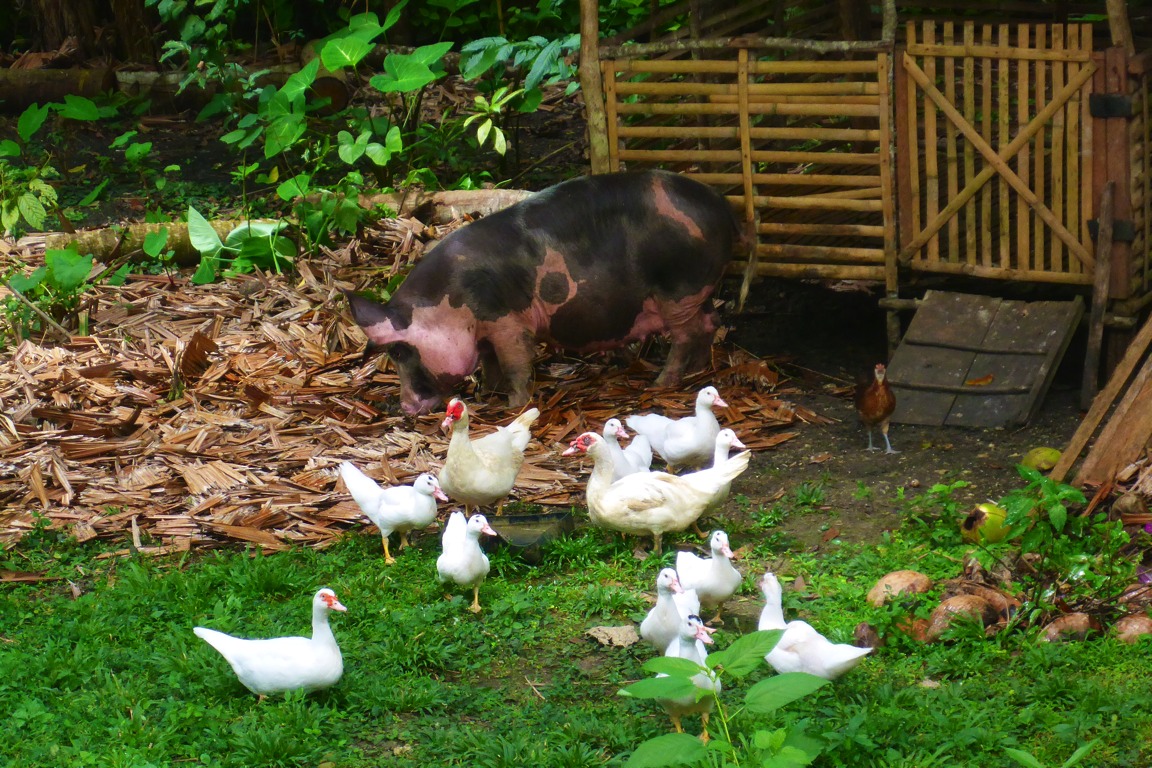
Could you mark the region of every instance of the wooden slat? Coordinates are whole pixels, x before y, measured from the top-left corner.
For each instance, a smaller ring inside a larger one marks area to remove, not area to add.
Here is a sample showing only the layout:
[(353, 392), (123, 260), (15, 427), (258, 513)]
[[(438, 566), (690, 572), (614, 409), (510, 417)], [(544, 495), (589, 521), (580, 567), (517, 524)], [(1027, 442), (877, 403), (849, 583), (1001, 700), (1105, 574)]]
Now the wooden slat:
[[(992, 267), (992, 184), (983, 184), (980, 190), (980, 262), (983, 267), (988, 268)], [(991, 129), (993, 113), (992, 108), (992, 91), (994, 82), (992, 78), (992, 60), (985, 58), (980, 61), (981, 81), (981, 108), (979, 124), (979, 136), (991, 138), (992, 134)], [(992, 38), (992, 26), (984, 23), (981, 27), (981, 39), (988, 44)]]
[[(1050, 200), (1050, 208), (1054, 217), (1060, 221), (1064, 221), (1064, 177), (1065, 163), (1064, 151), (1065, 141), (1065, 119), (1066, 109), (1061, 109), (1053, 117), (1051, 125), (1051, 146), (1049, 158), (1051, 171), (1050, 195), (1046, 199)], [(1053, 271), (1068, 271), (1064, 259), (1064, 248), (1060, 239), (1053, 237), (1050, 242), (1050, 261), (1047, 267)], [(1054, 63), (1051, 69), (1051, 88), (1053, 93), (1060, 92), (1065, 81), (1065, 72), (1062, 64)], [(1053, 49), (1064, 50), (1064, 25), (1053, 25), (1051, 45)]]
[(619, 122), (619, 116), (617, 111), (618, 101), (618, 96), (615, 89), (616, 85), (615, 67), (612, 62), (604, 61), (602, 65), (602, 85), (606, 107), (606, 116), (610, 171), (616, 172), (620, 170), (619, 143), (619, 137), (617, 133)]
[[(924, 174), (925, 220), (932, 221), (938, 216), (940, 208), (940, 192), (938, 158), (937, 107), (926, 99), (924, 103), (923, 121), (924, 125)], [(939, 236), (933, 236), (926, 241), (926, 260), (930, 265), (940, 260)], [(931, 83), (936, 81), (936, 57), (926, 57), (922, 67), (924, 73)], [(934, 41), (935, 23), (925, 22), (922, 29), (923, 40), (930, 46)]]
[[(1047, 128), (1035, 134), (1032, 188), (1041, 199), (1046, 199), (1046, 182)], [(1040, 271), (1045, 270), (1045, 240), (1049, 236), (1038, 216), (1035, 216), (1035, 235), (1033, 243), (1033, 270)], [(1047, 84), (1048, 67), (1039, 66), (1036, 71), (1034, 97), (1036, 109), (1040, 110), (1049, 103)], [(1047, 27), (1039, 24), (1036, 28), (1036, 49), (1043, 49), (1047, 47)]]
[[(1011, 46), (1004, 42), (998, 45), (985, 42), (980, 44), (949, 45), (945, 44), (907, 44), (906, 49), (909, 55), (931, 57), (965, 57), (1004, 60), (1019, 60), (1045, 62), (1086, 62), (1090, 60), (1088, 52), (1077, 50), (1047, 50), (1022, 48)], [(982, 40), (987, 41), (992, 37), (986, 34)], [(924, 22), (926, 26), (934, 22)], [(1055, 28), (1062, 25), (1051, 25)]]
[(884, 246), (885, 278), (886, 294), (894, 296), (898, 293), (898, 276), (897, 245), (895, 221), (895, 190), (892, 181), (892, 146), (894, 139), (888, 117), (892, 112), (891, 97), (888, 86), (892, 76), (892, 59), (887, 53), (877, 56), (877, 79), (880, 86), (881, 108), (879, 126), (880, 134), (889, 138), (880, 145), (878, 153), (881, 157), (880, 172), (880, 180), (883, 193), (882, 202), (882, 218), (885, 235)]
[(801, 235), (863, 237), (884, 237), (890, 228), (879, 225), (832, 224), (816, 223), (761, 222), (757, 227), (757, 232), (761, 234), (774, 235)]
[[(826, 101), (818, 103), (764, 102), (749, 102), (747, 109), (749, 114), (766, 115), (783, 115), (809, 117), (840, 117), (844, 116), (877, 117), (879, 108), (876, 104), (847, 104), (835, 101)], [(734, 101), (726, 103), (712, 101), (703, 103), (631, 102), (618, 102), (615, 110), (619, 114), (686, 115), (740, 115), (738, 104)]]
[[(965, 251), (963, 260), (969, 264), (977, 263), (979, 222), (977, 202), (974, 196), (963, 206), (965, 226)], [(963, 111), (964, 120), (971, 125), (976, 123), (976, 93), (975, 58), (965, 56), (963, 64), (963, 74), (964, 88)], [(964, 179), (969, 185), (975, 176), (975, 151), (971, 142), (965, 142), (963, 151), (964, 171)], [(964, 41), (967, 46), (975, 46), (975, 25), (971, 22), (966, 22), (963, 29)], [(957, 260), (961, 259), (958, 253)]]
[[(951, 121), (945, 121), (946, 184), (948, 200), (954, 199), (959, 191), (959, 172), (957, 148), (957, 133), (955, 124)], [(956, 64), (954, 55), (947, 55), (943, 61), (945, 95), (950, 103), (956, 103)], [(947, 233), (948, 245), (947, 252), (949, 260), (958, 260), (960, 251), (959, 244), (959, 217), (952, 217), (948, 223)], [(945, 44), (951, 46), (955, 41), (954, 23), (949, 21), (943, 25), (943, 36)]]
[(763, 243), (756, 249), (761, 253), (778, 260), (825, 262), (866, 263), (883, 264), (884, 252), (882, 248), (871, 248), (836, 246), (795, 245)]
[[(605, 66), (611, 66), (619, 74), (647, 73), (652, 74), (726, 74), (735, 76), (737, 69), (737, 61), (705, 60), (659, 60), (618, 59), (605, 61)], [(856, 61), (806, 60), (791, 61), (760, 61), (750, 62), (750, 75), (779, 75), (783, 74), (804, 75), (823, 74), (827, 75), (870, 74), (874, 72), (874, 63), (868, 60)]]
[[(1017, 234), (1015, 260), (1009, 265), (1019, 269), (1028, 269), (1030, 252), (1030, 232), (1033, 219), (1031, 209), (1017, 200), (1013, 208), (1016, 213), (1016, 226)], [(1016, 70), (1017, 99), (1016, 120), (1016, 131), (1020, 130), (1028, 124), (1030, 113), (1030, 73), (1033, 65), (1027, 60), (1021, 60)], [(1016, 157), (1018, 175), (1023, 179), (1031, 179), (1029, 162), (1031, 143), (1025, 143)], [(1017, 28), (1017, 45), (1022, 48), (1027, 48), (1030, 44), (1031, 25), (1021, 23)]]
[[(859, 80), (838, 82), (767, 83), (749, 82), (749, 96), (757, 99), (777, 96), (784, 100), (789, 96), (868, 96), (874, 101), (879, 89), (876, 82)], [(617, 95), (682, 95), (720, 97), (729, 96), (734, 100), (738, 93), (738, 87), (732, 83), (654, 82), (647, 81), (620, 81), (617, 85)]]

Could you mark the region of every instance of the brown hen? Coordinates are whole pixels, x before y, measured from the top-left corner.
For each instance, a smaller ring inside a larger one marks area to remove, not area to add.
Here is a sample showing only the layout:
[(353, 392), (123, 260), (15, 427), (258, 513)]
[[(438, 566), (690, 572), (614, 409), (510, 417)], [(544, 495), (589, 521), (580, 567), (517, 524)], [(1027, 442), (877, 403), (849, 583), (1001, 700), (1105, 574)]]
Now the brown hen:
[(868, 450), (879, 450), (873, 446), (872, 431), (874, 426), (878, 426), (884, 438), (887, 453), (898, 453), (892, 448), (888, 435), (889, 420), (896, 407), (895, 396), (886, 378), (886, 366), (879, 362), (875, 367), (872, 381), (858, 384), (855, 396), (855, 406), (861, 420), (868, 432)]

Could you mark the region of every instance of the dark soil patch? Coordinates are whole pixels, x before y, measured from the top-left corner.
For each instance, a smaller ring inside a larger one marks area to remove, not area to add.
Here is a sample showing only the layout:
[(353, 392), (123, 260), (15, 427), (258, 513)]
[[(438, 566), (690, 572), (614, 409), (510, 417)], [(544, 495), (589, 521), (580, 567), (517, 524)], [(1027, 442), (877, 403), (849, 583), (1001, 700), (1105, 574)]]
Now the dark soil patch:
[(877, 295), (863, 292), (839, 292), (820, 285), (791, 281), (765, 281), (754, 290), (749, 313), (729, 318), (733, 330), (728, 339), (760, 356), (779, 358), (784, 372), (794, 377), (803, 393), (793, 399), (835, 422), (821, 425), (799, 424), (799, 436), (753, 458), (752, 470), (739, 480), (737, 489), (755, 505), (792, 493), (804, 485), (820, 488), (824, 496), (816, 512), (787, 520), (784, 528), (805, 547), (819, 549), (834, 540), (867, 542), (901, 522), (900, 490), (910, 498), (939, 483), (969, 482), (954, 495), (965, 508), (1024, 485), (1015, 467), (1026, 452), (1037, 445), (1064, 448), (1081, 420), (1078, 399), (1082, 361), (1075, 343), (1063, 362), (1037, 417), (1025, 427), (996, 429), (891, 425), (890, 437), (897, 454), (867, 450), (867, 433), (856, 417), (852, 396), (853, 381), (887, 358), (884, 311), (877, 306)]

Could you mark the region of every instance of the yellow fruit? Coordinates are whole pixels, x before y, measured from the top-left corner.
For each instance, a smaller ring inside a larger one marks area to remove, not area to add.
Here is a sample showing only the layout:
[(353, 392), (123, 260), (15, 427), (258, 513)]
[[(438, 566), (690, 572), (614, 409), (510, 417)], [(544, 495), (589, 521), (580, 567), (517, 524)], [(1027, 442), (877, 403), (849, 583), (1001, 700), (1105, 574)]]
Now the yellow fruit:
[(1058, 449), (1047, 447), (1038, 447), (1030, 450), (1023, 458), (1021, 462), (1026, 467), (1040, 471), (1047, 471), (1052, 469), (1061, 458), (1061, 453)]
[(963, 521), (961, 525), (962, 538), (966, 541), (976, 543), (983, 541), (985, 543), (994, 543), (1002, 541), (1007, 536), (1009, 529), (1005, 522), (1007, 511), (989, 501), (976, 506)]

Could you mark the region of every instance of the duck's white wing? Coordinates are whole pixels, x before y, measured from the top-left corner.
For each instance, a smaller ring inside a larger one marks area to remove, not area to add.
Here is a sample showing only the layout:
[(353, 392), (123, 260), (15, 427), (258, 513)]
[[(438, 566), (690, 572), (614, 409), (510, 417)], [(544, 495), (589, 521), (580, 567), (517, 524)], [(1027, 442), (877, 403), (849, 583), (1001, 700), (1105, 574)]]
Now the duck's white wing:
[(463, 512), (456, 510), (451, 513), (442, 535), (442, 549), (445, 553), (459, 551), (466, 542), (467, 534), (467, 522)]
[(365, 474), (349, 461), (340, 463), (339, 470), (342, 478), (349, 493), (363, 512), (370, 517), (374, 516), (380, 504), (383, 490), (377, 482)]

